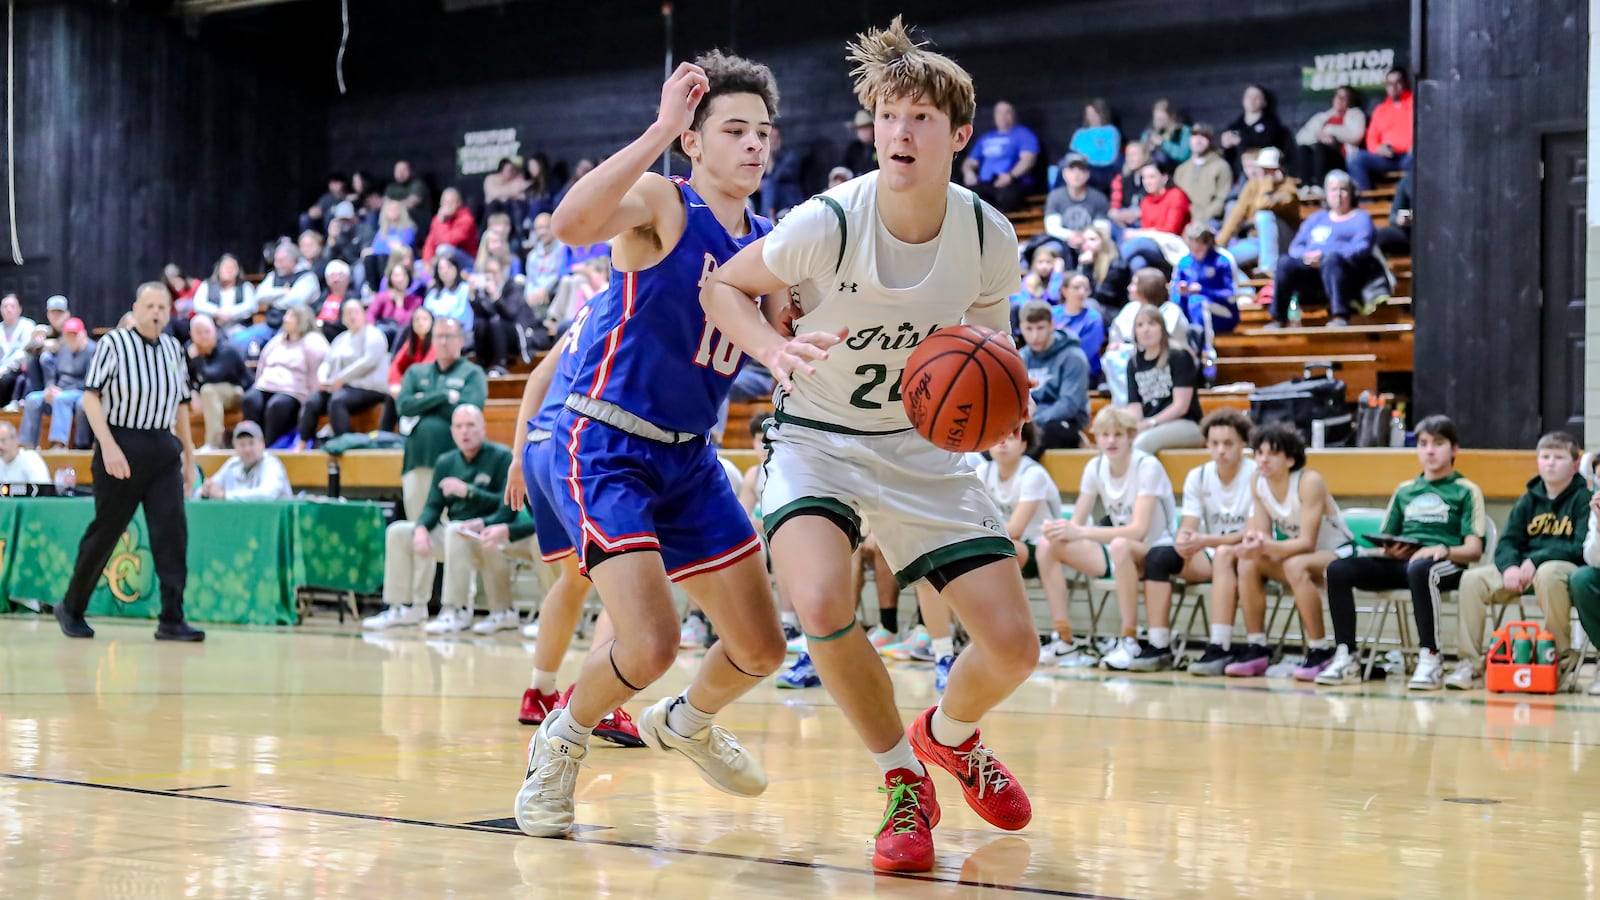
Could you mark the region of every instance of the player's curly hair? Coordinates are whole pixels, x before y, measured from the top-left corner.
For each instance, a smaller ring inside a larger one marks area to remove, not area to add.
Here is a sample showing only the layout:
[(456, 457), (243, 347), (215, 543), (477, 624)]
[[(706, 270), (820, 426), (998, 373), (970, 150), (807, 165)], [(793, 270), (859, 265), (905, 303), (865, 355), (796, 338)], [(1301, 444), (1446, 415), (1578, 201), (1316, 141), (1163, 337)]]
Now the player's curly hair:
[[(720, 95), (749, 93), (759, 96), (765, 105), (770, 120), (776, 121), (778, 114), (778, 91), (774, 75), (768, 67), (745, 58), (713, 49), (695, 59), (693, 63), (705, 71), (709, 84), (708, 90), (696, 109), (690, 129), (699, 132), (703, 127), (713, 100)], [(680, 155), (685, 155), (680, 140), (673, 146)]]
[(952, 129), (973, 123), (976, 109), (975, 89), (970, 74), (952, 59), (926, 48), (929, 42), (913, 40), (900, 16), (896, 16), (887, 30), (871, 29), (847, 45), (847, 60), (857, 65), (851, 72), (857, 97), (864, 108), (875, 112), (877, 102), (902, 98), (923, 99), (950, 117)]

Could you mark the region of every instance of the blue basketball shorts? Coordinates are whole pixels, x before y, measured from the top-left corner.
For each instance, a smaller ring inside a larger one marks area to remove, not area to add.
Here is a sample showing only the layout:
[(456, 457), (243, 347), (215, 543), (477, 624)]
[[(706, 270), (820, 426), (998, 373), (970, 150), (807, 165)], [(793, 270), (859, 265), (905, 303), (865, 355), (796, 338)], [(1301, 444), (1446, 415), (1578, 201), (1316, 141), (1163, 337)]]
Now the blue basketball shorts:
[(536, 529), (535, 534), (543, 561), (552, 563), (574, 552), (574, 543), (556, 512), (554, 491), (558, 486), (552, 484), (548, 462), (551, 441), (547, 439), (524, 444), (522, 468), (527, 489), (530, 513)]

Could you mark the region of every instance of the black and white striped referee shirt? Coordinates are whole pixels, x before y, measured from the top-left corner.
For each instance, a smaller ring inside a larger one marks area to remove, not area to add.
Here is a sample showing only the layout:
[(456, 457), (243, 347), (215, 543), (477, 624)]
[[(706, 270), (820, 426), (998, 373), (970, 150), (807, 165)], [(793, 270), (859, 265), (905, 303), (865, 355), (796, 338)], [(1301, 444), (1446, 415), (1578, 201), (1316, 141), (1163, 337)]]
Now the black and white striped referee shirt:
[(113, 427), (132, 429), (169, 430), (176, 420), (179, 405), (190, 401), (187, 361), (182, 347), (173, 336), (164, 332), (152, 343), (133, 329), (119, 328), (107, 333), (100, 339), (86, 379), (85, 390), (100, 393), (108, 424)]

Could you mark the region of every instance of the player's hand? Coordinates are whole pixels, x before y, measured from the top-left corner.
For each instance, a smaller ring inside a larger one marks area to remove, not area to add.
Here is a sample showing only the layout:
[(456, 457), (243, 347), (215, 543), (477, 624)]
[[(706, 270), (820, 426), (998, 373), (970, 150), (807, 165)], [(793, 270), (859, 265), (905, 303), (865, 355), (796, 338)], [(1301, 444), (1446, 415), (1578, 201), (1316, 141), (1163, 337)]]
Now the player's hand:
[(813, 375), (816, 369), (810, 363), (828, 358), (828, 349), (842, 342), (848, 334), (848, 328), (843, 328), (836, 332), (808, 332), (797, 335), (767, 354), (767, 358), (760, 360), (768, 369), (777, 383), (786, 390), (792, 390), (794, 373)]
[[(113, 440), (103, 442), (100, 448), (103, 467), (109, 475), (120, 480), (131, 478), (131, 469), (124, 453), (118, 444)], [(192, 478), (192, 474), (187, 477)]]
[(692, 63), (682, 62), (663, 86), (657, 122), (666, 130), (674, 134), (680, 134), (691, 127), (696, 109), (709, 89), (709, 81), (704, 69)]
[(460, 497), (466, 496), (468, 492), (466, 483), (459, 478), (453, 477), (448, 477), (440, 481), (440, 490), (445, 496)]
[(1192, 556), (1196, 551), (1200, 549), (1195, 531), (1188, 529), (1181, 529), (1175, 537), (1174, 546), (1178, 553), (1185, 558)]
[(509, 536), (509, 527), (505, 524), (496, 524), (483, 529), (479, 534), (480, 543), (486, 548), (495, 549), (506, 543)]
[(418, 526), (413, 533), (413, 551), (418, 556), (431, 556), (433, 551), (431, 537), (429, 531)]
[(1503, 586), (1506, 591), (1520, 594), (1526, 586), (1521, 566), (1513, 566), (1503, 572)]
[(1239, 556), (1244, 559), (1252, 560), (1259, 559), (1263, 554), (1267, 538), (1262, 532), (1250, 531), (1245, 534), (1239, 547)]
[(1410, 555), (1411, 560), (1422, 559), (1442, 560), (1448, 557), (1448, 548), (1442, 545), (1434, 545), (1420, 548)]
[(1422, 551), (1408, 545), (1391, 543), (1384, 546), (1383, 552), (1388, 558), (1404, 560), (1412, 558), (1414, 554), (1421, 554)]
[(520, 511), (525, 503), (526, 495), (526, 488), (522, 471), (521, 460), (514, 457), (509, 467), (504, 495), (504, 501), (508, 507), (514, 511)]

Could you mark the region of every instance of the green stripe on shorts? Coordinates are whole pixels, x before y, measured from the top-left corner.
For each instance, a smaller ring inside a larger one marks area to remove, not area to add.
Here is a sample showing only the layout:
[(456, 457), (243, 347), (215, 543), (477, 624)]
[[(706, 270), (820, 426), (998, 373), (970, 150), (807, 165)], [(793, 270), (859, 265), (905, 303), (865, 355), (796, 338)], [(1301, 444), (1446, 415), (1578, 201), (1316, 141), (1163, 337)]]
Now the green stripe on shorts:
[(853, 526), (854, 532), (846, 535), (853, 550), (859, 547), (862, 541), (862, 522), (859, 516), (847, 505), (837, 499), (822, 497), (801, 497), (786, 504), (761, 519), (769, 544), (776, 530), (788, 519), (809, 510), (825, 510), (845, 518)]
[(896, 574), (897, 586), (902, 589), (927, 577), (931, 572), (952, 563), (978, 556), (992, 555), (1015, 557), (1015, 548), (1009, 538), (985, 536), (962, 541), (939, 548), (924, 554)]

